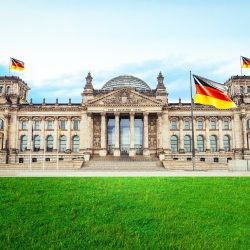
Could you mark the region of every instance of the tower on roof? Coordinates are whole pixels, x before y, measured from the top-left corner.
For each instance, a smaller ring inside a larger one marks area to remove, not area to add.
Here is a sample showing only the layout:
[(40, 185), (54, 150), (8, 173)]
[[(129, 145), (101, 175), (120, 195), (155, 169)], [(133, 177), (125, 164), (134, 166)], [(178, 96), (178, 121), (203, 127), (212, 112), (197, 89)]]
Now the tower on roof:
[(156, 98), (157, 100), (161, 100), (164, 103), (168, 103), (168, 94), (166, 88), (164, 84), (164, 75), (163, 77), (162, 72), (159, 72), (159, 74), (157, 78), (157, 82), (158, 82), (156, 89)]

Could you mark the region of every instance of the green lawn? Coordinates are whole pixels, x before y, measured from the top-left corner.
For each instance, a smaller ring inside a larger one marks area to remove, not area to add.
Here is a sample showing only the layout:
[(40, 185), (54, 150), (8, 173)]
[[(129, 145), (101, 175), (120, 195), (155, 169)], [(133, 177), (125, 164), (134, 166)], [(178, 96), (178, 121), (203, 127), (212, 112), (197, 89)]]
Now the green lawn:
[(250, 249), (250, 178), (200, 178), (157, 178), (152, 177), (148, 178), (0, 178), (0, 249), (135, 249)]

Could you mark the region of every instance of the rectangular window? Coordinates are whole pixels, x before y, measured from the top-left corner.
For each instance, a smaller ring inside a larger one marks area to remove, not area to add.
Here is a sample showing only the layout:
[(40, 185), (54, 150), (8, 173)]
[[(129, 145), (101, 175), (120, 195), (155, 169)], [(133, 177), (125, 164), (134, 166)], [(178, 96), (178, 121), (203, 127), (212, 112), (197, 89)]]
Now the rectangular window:
[(247, 86), (247, 93), (250, 93), (250, 86)]
[(34, 129), (36, 130), (40, 129), (40, 121), (35, 121), (34, 124)]
[(27, 128), (27, 121), (21, 121), (21, 128), (22, 130), (26, 130)]
[(211, 129), (216, 129), (216, 121), (214, 120), (212, 120), (210, 126), (211, 124)]
[(184, 121), (184, 129), (190, 129), (190, 122), (188, 121)]
[(227, 120), (223, 122), (223, 128), (225, 129), (229, 129), (229, 120), (228, 122)]
[(60, 128), (63, 130), (67, 129), (66, 128), (66, 122), (67, 121), (64, 120), (60, 121)]
[(240, 94), (244, 94), (244, 86), (240, 86)]
[(198, 129), (203, 129), (203, 121), (198, 121), (197, 126)]
[(47, 121), (47, 129), (50, 130), (53, 128), (53, 122), (51, 121)]
[(79, 128), (79, 121), (75, 120), (73, 122), (73, 128), (74, 130), (78, 130)]
[(177, 129), (177, 124), (176, 120), (172, 120), (171, 125), (171, 129)]

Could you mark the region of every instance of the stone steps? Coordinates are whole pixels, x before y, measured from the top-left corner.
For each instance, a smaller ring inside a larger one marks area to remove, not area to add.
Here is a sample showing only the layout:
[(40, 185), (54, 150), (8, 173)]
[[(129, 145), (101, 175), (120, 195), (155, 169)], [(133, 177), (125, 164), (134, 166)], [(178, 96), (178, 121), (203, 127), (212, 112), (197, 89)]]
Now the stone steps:
[(83, 167), (84, 169), (95, 170), (144, 170), (148, 170), (152, 171), (153, 170), (163, 170), (164, 172), (164, 169), (161, 162), (155, 157), (143, 158), (145, 157), (117, 157), (109, 156), (107, 157), (94, 157), (89, 161), (84, 163)]
[[(181, 170), (193, 170), (193, 166), (191, 161), (187, 162), (188, 161), (163, 161), (163, 165), (165, 168), (166, 169), (170, 171)], [(222, 163), (214, 163), (200, 162), (196, 162), (195, 165), (195, 170), (207, 171), (208, 170), (228, 170), (228, 164)]]

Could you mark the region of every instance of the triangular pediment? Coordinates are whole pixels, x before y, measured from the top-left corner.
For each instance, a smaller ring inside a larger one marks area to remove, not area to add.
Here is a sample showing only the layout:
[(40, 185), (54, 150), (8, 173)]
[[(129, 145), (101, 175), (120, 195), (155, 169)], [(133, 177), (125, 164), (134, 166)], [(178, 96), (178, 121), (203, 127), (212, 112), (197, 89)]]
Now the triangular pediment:
[(126, 88), (122, 89), (116, 90), (106, 94), (104, 94), (99, 97), (95, 98), (89, 102), (88, 103), (87, 105), (94, 106), (134, 106), (132, 105), (139, 106), (162, 106), (163, 104), (162, 102), (155, 99), (155, 97), (145, 95), (134, 90)]

